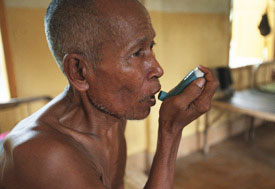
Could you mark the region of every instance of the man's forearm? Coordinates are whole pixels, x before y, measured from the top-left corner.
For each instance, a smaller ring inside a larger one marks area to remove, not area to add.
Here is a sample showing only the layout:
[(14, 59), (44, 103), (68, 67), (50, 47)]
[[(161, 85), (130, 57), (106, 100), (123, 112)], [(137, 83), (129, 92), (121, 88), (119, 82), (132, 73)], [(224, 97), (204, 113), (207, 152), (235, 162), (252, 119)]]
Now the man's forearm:
[(150, 172), (149, 178), (145, 186), (146, 189), (151, 189), (155, 188), (160, 189), (171, 189), (173, 188), (174, 178), (174, 173), (175, 165), (178, 149), (181, 139), (181, 132), (174, 136), (172, 135), (162, 133), (164, 132), (159, 131), (158, 136), (158, 140), (157, 147)]
[(173, 189), (174, 176), (174, 172), (177, 153), (181, 138), (183, 128), (197, 118), (206, 112), (210, 110), (212, 96), (214, 95), (215, 91), (219, 85), (219, 83), (212, 72), (207, 68), (199, 65), (200, 70), (205, 74), (205, 78), (200, 78), (194, 81), (181, 93), (175, 96), (169, 98), (164, 101), (161, 106), (159, 113), (159, 132), (157, 148), (150, 173), (149, 178), (144, 188)]

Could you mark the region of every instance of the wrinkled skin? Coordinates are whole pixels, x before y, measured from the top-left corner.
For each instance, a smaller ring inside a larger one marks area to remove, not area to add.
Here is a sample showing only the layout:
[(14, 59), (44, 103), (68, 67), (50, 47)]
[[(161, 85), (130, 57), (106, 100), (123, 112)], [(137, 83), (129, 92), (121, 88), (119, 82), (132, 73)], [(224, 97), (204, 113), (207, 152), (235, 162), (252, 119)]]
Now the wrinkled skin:
[[(103, 44), (104, 53), (100, 63), (94, 68), (89, 61), (79, 54), (67, 54), (64, 60), (64, 71), (70, 83), (70, 87), (43, 108), (28, 118), (20, 122), (10, 134), (4, 144), (5, 149), (0, 161), (0, 188), (54, 188), (58, 189), (77, 188), (86, 189), (114, 188), (124, 188), (123, 182), (126, 160), (126, 144), (124, 134), (127, 119), (143, 119), (149, 114), (151, 106), (155, 104), (155, 95), (160, 89), (158, 78), (163, 75), (163, 71), (156, 59), (152, 50), (155, 34), (148, 14), (142, 5), (132, 0), (107, 1), (102, 8), (107, 19), (111, 19), (115, 35), (114, 39)], [(174, 168), (178, 146), (180, 141), (183, 128), (192, 121), (210, 109), (211, 98), (219, 84), (207, 67), (199, 67), (207, 76), (193, 82), (184, 92), (163, 102), (160, 111), (158, 144), (149, 178), (145, 188), (173, 188)]]

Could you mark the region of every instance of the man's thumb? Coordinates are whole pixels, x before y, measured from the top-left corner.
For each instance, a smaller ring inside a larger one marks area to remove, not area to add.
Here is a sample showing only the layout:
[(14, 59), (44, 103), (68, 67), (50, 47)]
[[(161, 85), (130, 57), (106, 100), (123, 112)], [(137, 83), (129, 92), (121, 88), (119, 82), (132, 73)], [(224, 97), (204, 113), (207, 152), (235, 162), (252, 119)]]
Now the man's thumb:
[(201, 93), (206, 82), (207, 81), (203, 78), (198, 78), (198, 79), (194, 81), (183, 91), (181, 95), (185, 97), (183, 98), (189, 103), (193, 102)]
[(200, 78), (194, 81), (194, 82), (199, 88), (203, 88), (206, 81), (204, 78)]

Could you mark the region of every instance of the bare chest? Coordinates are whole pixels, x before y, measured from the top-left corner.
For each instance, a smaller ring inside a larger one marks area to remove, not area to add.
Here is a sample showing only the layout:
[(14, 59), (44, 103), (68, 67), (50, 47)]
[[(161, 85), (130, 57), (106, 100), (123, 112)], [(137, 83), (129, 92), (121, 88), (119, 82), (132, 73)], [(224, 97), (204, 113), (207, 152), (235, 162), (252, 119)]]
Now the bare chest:
[(100, 180), (106, 188), (108, 188), (117, 189), (122, 188), (125, 171), (127, 154), (126, 146), (126, 142), (124, 136), (123, 137), (119, 137), (116, 139), (107, 144), (94, 142), (92, 145), (89, 145), (85, 147), (88, 153), (89, 158), (92, 162), (93, 163)]
[(109, 187), (113, 189), (119, 188), (124, 185), (123, 184), (123, 180), (125, 171), (127, 154), (126, 151), (126, 145), (125, 140), (121, 140), (117, 145), (112, 146), (112, 148), (106, 156), (102, 158), (102, 177), (102, 181), (105, 186), (109, 188)]

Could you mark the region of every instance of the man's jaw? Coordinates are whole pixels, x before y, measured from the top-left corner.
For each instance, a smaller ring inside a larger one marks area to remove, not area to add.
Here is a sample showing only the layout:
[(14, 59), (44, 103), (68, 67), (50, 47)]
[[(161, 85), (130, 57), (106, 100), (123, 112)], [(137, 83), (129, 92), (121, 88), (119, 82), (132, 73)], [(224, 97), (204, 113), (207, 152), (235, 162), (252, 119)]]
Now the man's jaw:
[(121, 119), (119, 116), (113, 113), (106, 108), (102, 105), (96, 103), (91, 100), (90, 99), (91, 104), (98, 110), (102, 112), (112, 116), (118, 119)]
[[(159, 92), (161, 88), (160, 84), (158, 84), (158, 86), (153, 89), (156, 89), (151, 91), (154, 91), (150, 93), (140, 100), (137, 102), (142, 103), (146, 103), (146, 101), (149, 105), (150, 106), (148, 111), (145, 116), (137, 116), (135, 112), (134, 111), (132, 116), (121, 116), (109, 110), (104, 106), (100, 104), (96, 103), (92, 100), (90, 98), (90, 103), (97, 109), (102, 112), (112, 116), (118, 119), (131, 120), (140, 120), (144, 119), (149, 115), (150, 111), (150, 107), (153, 106), (156, 104), (156, 100), (155, 95)], [(124, 113), (126, 113), (125, 111)]]

